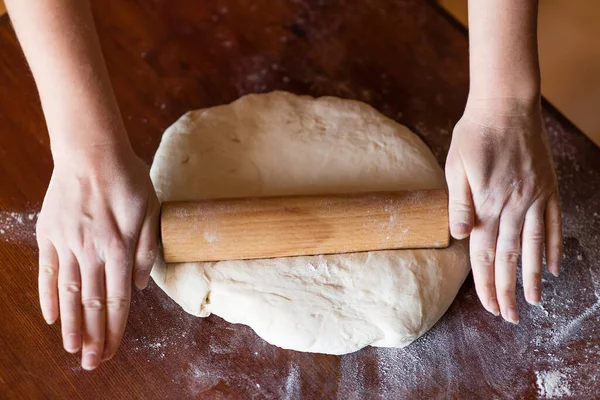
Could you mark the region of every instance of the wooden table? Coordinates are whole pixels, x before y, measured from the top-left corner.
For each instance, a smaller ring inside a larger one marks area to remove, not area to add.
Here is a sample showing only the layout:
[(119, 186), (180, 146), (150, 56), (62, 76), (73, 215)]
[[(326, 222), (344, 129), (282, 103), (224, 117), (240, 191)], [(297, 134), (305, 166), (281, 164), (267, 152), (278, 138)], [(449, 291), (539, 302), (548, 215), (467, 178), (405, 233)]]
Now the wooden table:
[[(34, 223), (53, 167), (36, 91), (7, 17), (0, 22), (0, 230), (0, 398), (172, 398), (340, 398), (531, 398), (542, 396), (593, 398), (600, 396), (600, 250), (600, 150), (557, 113), (546, 106), (544, 116), (557, 165), (565, 223), (564, 273), (557, 279), (544, 275), (542, 307), (529, 307), (518, 293), (521, 323), (516, 327), (488, 314), (479, 306), (470, 277), (448, 312), (430, 332), (406, 349), (367, 349), (341, 357), (284, 351), (263, 342), (247, 327), (227, 324), (216, 316), (201, 320), (186, 314), (153, 284), (143, 292), (136, 291), (124, 342), (115, 358), (94, 372), (81, 371), (78, 358), (62, 350), (58, 323), (50, 327), (43, 322), (37, 301)], [(172, 1), (95, 0), (94, 5), (97, 23), (113, 82), (135, 150), (149, 165), (165, 128), (187, 110), (229, 102), (245, 94), (280, 89), (303, 94), (332, 95), (365, 101), (419, 133), (443, 163), (454, 124), (461, 115), (468, 89), (467, 39), (464, 31), (432, 3), (420, 1), (278, 1), (258, 0)]]

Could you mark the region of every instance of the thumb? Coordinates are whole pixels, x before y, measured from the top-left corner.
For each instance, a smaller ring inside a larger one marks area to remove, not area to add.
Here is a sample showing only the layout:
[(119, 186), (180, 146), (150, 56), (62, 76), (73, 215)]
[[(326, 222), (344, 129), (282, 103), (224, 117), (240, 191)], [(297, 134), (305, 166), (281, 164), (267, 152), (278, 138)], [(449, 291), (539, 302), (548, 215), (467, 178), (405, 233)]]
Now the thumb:
[(455, 239), (460, 240), (469, 236), (474, 226), (474, 209), (471, 190), (469, 183), (463, 168), (450, 168), (446, 167), (446, 178), (448, 183), (449, 197), (449, 217), (450, 233)]
[(159, 211), (160, 207), (156, 204), (150, 205), (142, 225), (136, 248), (135, 261), (133, 271), (133, 280), (137, 288), (143, 289), (147, 286), (150, 274), (158, 253), (158, 235)]

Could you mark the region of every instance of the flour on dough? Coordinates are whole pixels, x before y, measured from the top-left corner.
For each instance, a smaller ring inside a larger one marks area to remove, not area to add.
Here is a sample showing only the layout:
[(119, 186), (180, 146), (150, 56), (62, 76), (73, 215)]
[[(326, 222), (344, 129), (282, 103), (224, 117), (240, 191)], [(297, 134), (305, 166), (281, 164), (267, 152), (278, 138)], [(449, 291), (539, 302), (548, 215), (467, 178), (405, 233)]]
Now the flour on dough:
[[(281, 92), (246, 96), (230, 104), (186, 113), (165, 132), (151, 168), (151, 176), (161, 201), (227, 197), (335, 193), (388, 190), (438, 188), (444, 187), (443, 173), (429, 149), (414, 133), (361, 102), (329, 97), (314, 98)], [(454, 242), (448, 249), (401, 250), (241, 261), (169, 264), (157, 260), (152, 273), (153, 279), (166, 293), (189, 313), (202, 317), (215, 313), (229, 322), (248, 325), (267, 342), (283, 348), (309, 352), (343, 354), (356, 351), (366, 346), (397, 347), (406, 346), (430, 329), (449, 307), (469, 271), (466, 245)], [(218, 235), (218, 227), (212, 227), (211, 235)]]

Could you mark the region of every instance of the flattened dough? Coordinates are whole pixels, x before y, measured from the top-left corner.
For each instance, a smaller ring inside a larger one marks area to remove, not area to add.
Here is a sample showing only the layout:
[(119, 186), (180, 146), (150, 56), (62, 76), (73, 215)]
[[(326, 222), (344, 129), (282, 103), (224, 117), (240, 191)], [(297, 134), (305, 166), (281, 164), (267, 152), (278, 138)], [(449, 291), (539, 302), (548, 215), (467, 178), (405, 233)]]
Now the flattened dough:
[[(225, 197), (331, 193), (444, 187), (443, 173), (427, 146), (407, 128), (387, 118), (364, 103), (331, 97), (314, 98), (282, 92), (266, 94), (248, 95), (230, 104), (186, 113), (165, 132), (151, 168), (151, 176), (161, 201)], [(466, 248), (463, 243), (454, 242), (448, 249), (404, 250), (258, 260), (171, 264), (158, 260), (152, 272), (153, 280), (187, 312), (204, 318), (213, 313), (230, 322), (249, 325), (264, 340), (279, 347), (309, 352), (340, 354), (353, 352), (366, 346), (397, 347), (406, 346), (430, 329), (449, 307), (469, 270)]]

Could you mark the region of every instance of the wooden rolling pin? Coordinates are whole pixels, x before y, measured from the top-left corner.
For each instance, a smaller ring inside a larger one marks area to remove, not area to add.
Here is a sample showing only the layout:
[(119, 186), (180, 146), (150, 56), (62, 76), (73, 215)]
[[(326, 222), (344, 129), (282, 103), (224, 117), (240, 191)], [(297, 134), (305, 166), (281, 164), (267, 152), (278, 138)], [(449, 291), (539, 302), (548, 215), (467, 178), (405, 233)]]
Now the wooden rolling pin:
[(183, 202), (166, 202), (162, 204), (161, 227), (163, 255), (166, 262), (210, 261), (356, 252), (373, 250), (419, 248), (443, 248), (449, 245), (447, 194), (444, 189), (390, 192), (374, 192), (355, 194), (348, 194), (215, 199)]

